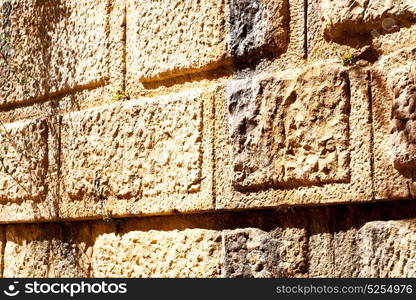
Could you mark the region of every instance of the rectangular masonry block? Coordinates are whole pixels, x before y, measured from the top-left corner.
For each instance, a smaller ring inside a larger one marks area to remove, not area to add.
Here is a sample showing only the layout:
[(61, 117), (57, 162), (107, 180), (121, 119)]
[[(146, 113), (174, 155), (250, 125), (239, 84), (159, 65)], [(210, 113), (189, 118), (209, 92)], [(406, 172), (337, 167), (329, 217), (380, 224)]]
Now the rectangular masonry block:
[(0, 222), (27, 221), (54, 219), (57, 215), (57, 196), (58, 168), (57, 160), (58, 156), (58, 134), (56, 131), (57, 125), (55, 117), (48, 119), (40, 119), (2, 125), (0, 132), (1, 145), (0, 150)]
[(28, 224), (6, 225), (5, 236), (5, 245), (4, 256), (8, 258), (4, 262), (3, 277), (9, 278), (16, 277), (89, 277), (91, 252), (90, 231), (88, 226), (85, 222), (76, 227), (72, 225), (52, 224), (45, 223), (43, 224)]
[(109, 233), (104, 233), (98, 236), (94, 244), (92, 262), (92, 277), (171, 277), (219, 277), (220, 273), (221, 241), (221, 233), (213, 230), (197, 229), (187, 229), (182, 231), (175, 230), (167, 231), (158, 231), (154, 230), (146, 231), (134, 230), (119, 234)]
[(379, 60), (372, 73), (372, 87), (374, 122), (374, 154), (375, 198), (380, 199), (403, 199), (416, 196), (416, 133), (413, 128), (416, 120), (415, 110), (416, 96), (416, 47), (401, 49)]
[(288, 15), (288, 0), (267, 1), (263, 0), (204, 0), (196, 2), (189, 0), (183, 1), (161, 0), (127, 0), (127, 49), (126, 53), (128, 89), (132, 89), (138, 82), (149, 82), (215, 68), (221, 66), (228, 65), (232, 57), (239, 57), (249, 54), (281, 53), (287, 47)]
[(61, 147), (60, 218), (78, 218), (99, 216), (109, 214), (123, 215), (136, 214), (163, 213), (178, 211), (193, 211), (213, 208), (212, 189), (212, 132), (213, 128), (212, 105), (212, 93), (199, 89), (159, 97), (119, 102), (107, 106), (71, 113), (62, 117), (61, 132)]
[(416, 23), (416, 3), (412, 0), (398, 0), (393, 1), (379, 0), (320, 0), (320, 8), (322, 15), (323, 25), (323, 29), (326, 36), (332, 39), (343, 38), (347, 35), (353, 36), (354, 35), (371, 34), (376, 36), (397, 30), (397, 28), (407, 26)]
[(227, 278), (244, 277), (264, 278), (285, 277), (305, 277), (308, 271), (307, 264), (307, 235), (304, 228), (288, 228), (278, 228), (270, 232), (266, 232), (256, 228), (229, 230), (223, 231), (223, 247), (222, 276)]
[[(333, 245), (334, 249), (335, 277), (366, 277), (368, 278), (415, 277), (416, 273), (415, 246), (415, 232), (416, 228), (414, 219), (394, 221), (375, 221), (359, 224), (357, 223), (357, 215), (354, 220), (355, 225), (345, 227), (346, 223), (342, 221), (338, 222), (342, 229), (337, 229), (334, 235), (334, 240)], [(358, 219), (362, 222), (364, 219)]]
[(367, 74), (359, 71), (349, 71), (336, 63), (314, 64), (301, 70), (290, 70), (274, 74), (261, 75), (251, 78), (229, 81), (223, 92), (217, 93), (216, 114), (216, 156), (217, 208), (247, 208), (270, 207), (289, 204), (293, 205), (361, 201), (371, 201), (371, 171), (369, 111), (369, 102)]
[(9, 104), (15, 102), (20, 102), (66, 92), (71, 90), (106, 84), (111, 80), (115, 82), (121, 71), (122, 52), (122, 19), (120, 1), (98, 0), (93, 1), (87, 0), (54, 1), (50, 0), (41, 1), (30, 0), (3, 0), (0, 15), (2, 22), (0, 27), (1, 45), (0, 68), (1, 73), (0, 80), (0, 92), (1, 104)]

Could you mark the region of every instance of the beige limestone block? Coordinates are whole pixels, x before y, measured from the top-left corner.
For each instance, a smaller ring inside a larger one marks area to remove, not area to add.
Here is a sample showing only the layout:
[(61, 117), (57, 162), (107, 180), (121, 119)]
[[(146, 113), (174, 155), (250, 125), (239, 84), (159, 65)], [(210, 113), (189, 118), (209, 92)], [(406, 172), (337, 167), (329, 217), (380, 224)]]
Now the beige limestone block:
[(370, 137), (368, 83), (367, 74), (358, 70), (349, 70), (338, 64), (328, 63), (314, 64), (302, 69), (295, 69), (273, 74), (260, 75), (256, 77), (228, 82), (225, 91), (217, 93), (216, 110), (216, 140), (215, 144), (217, 195), (216, 202), (217, 208), (248, 208), (271, 207), (283, 205), (316, 204), (357, 201), (356, 202), (372, 200)]
[(118, 102), (110, 105), (72, 113), (63, 116), (61, 130), (61, 147), (60, 218), (72, 218), (95, 217), (109, 214), (118, 215), (161, 213), (170, 213), (176, 211), (191, 211), (209, 209), (213, 208), (212, 189), (212, 104), (212, 92), (201, 89), (195, 89), (160, 97)]
[(121, 0), (111, 1), (101, 1), (79, 0), (61, 1), (47, 0), (43, 1), (31, 0), (2, 0), (2, 24), (0, 31), (2, 37), (1, 44), (0, 68), (1, 72), (0, 83), (1, 88), (0, 93), (2, 100), (0, 104), (8, 104), (42, 98), (53, 95), (65, 93), (72, 91), (112, 83), (115, 90), (121, 83), (122, 61), (122, 26), (123, 21)]
[(372, 73), (372, 90), (374, 122), (374, 154), (375, 198), (380, 199), (399, 199), (412, 197), (416, 195), (415, 183), (416, 179), (415, 171), (416, 161), (415, 134), (414, 130), (415, 114), (414, 104), (416, 100), (416, 47), (402, 49), (379, 60)]
[(47, 119), (38, 119), (1, 125), (0, 134), (1, 144), (0, 153), (0, 222), (29, 221), (51, 219), (57, 217), (57, 206), (58, 158), (58, 143), (59, 134), (57, 130), (58, 123), (56, 118), (51, 117)]
[(103, 233), (97, 237), (93, 248), (92, 267), (92, 277), (99, 277), (193, 277), (218, 277), (220, 273), (221, 236), (219, 232), (213, 230), (195, 229), (187, 229), (180, 231), (176, 230), (164, 231), (149, 230), (145, 231), (133, 230), (119, 234), (111, 233)]
[(359, 65), (373, 63), (381, 56), (394, 52), (404, 47), (412, 47), (416, 42), (416, 5), (413, 0), (392, 1), (388, 0), (353, 1), (347, 0), (307, 0), (307, 44), (308, 60), (314, 61), (332, 58), (341, 61), (342, 57), (352, 55), (359, 61)]
[(156, 81), (187, 74), (214, 69), (220, 66), (228, 66), (233, 58), (255, 53), (263, 55), (283, 52), (287, 44), (288, 19), (288, 0), (267, 1), (263, 0), (204, 0), (197, 2), (188, 0), (184, 1), (160, 0), (155, 1), (145, 0), (127, 0), (127, 27), (126, 53), (127, 71), (126, 77), (128, 89), (132, 91), (139, 82)]
[(360, 268), (359, 277), (374, 277), (378, 278), (399, 277), (416, 277), (416, 224), (414, 219), (412, 220), (379, 222), (369, 222), (358, 231), (358, 239), (357, 241), (360, 260)]
[(89, 228), (87, 224), (81, 223), (79, 227), (74, 227), (74, 224), (46, 224), (29, 224), (7, 225), (6, 230), (5, 245), (4, 256), (8, 258), (4, 260), (4, 266), (3, 277), (89, 277), (91, 251), (90, 234)]
[(372, 31), (376, 32), (380, 35), (386, 32), (392, 31), (400, 27), (408, 26), (415, 23), (416, 19), (416, 3), (412, 0), (333, 0), (320, 0), (320, 8), (322, 13), (322, 17), (324, 33), (330, 38), (335, 39), (347, 35), (357, 35), (371, 33)]

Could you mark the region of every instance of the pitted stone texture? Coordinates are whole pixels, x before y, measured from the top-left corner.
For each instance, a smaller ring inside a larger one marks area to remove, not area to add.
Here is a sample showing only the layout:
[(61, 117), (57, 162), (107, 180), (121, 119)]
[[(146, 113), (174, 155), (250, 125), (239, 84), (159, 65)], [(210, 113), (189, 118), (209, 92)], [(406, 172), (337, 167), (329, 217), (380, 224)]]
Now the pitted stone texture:
[(416, 225), (415, 220), (404, 221), (371, 222), (362, 227), (358, 232), (358, 253), (360, 257), (360, 270), (359, 277), (374, 277), (378, 278), (397, 277), (416, 277)]
[(407, 26), (412, 23), (416, 23), (416, 3), (412, 0), (344, 0), (321, 0), (321, 9), (324, 31), (327, 36), (332, 39), (341, 38), (345, 35), (352, 35), (367, 34), (375, 31), (378, 35), (396, 30), (400, 27)]
[(225, 0), (218, 1), (204, 0), (198, 2), (192, 1), (181, 1), (161, 0), (155, 1), (127, 0), (127, 53), (128, 79), (135, 80), (148, 80), (154, 78), (162, 79), (183, 72), (190, 72), (194, 69), (213, 67), (227, 55), (225, 13), (226, 5)]
[(224, 254), (222, 262), (222, 276), (227, 277), (249, 277), (262, 278), (285, 277), (304, 277), (307, 273), (307, 242), (308, 244), (307, 234), (304, 228), (280, 227), (270, 232), (266, 232), (255, 228), (231, 230), (227, 230), (223, 232), (223, 247)]
[(393, 163), (395, 168), (405, 173), (412, 173), (416, 172), (416, 62), (415, 64), (402, 67), (392, 74), (389, 75), (388, 82), (388, 87), (392, 92), (394, 99), (393, 98), (391, 133), (391, 139), (393, 150)]
[(220, 263), (221, 236), (219, 232), (211, 230), (195, 229), (188, 229), (181, 231), (176, 230), (170, 231), (131, 231), (122, 234), (106, 233), (97, 237), (94, 247), (92, 262), (92, 277), (98, 277), (218, 277), (220, 273), (219, 261)]
[[(6, 65), (3, 60), (0, 64), (2, 71), (7, 65), (7, 72), (1, 74), (5, 84), (0, 91), (2, 103), (9, 103), (47, 96), (78, 88), (102, 84), (112, 76), (109, 72), (111, 62), (119, 52), (110, 38), (115, 39), (114, 28), (110, 28), (110, 16), (113, 6), (118, 0), (110, 5), (110, 1), (95, 1), (83, 0), (59, 1), (18, 0), (10, 2), (2, 1), (4, 3), (11, 3), (10, 13), (3, 8), (3, 15), (7, 17), (7, 21), (0, 33), (7, 36), (7, 46), (2, 41), (2, 53), (6, 51)], [(112, 22), (113, 26), (117, 22)], [(111, 46), (114, 50), (110, 51)]]
[(88, 245), (89, 232), (89, 226), (84, 226), (81, 228), (76, 229), (69, 225), (47, 224), (20, 224), (18, 225), (7, 225), (6, 230), (5, 246), (4, 255), (8, 258), (4, 262), (4, 266), (3, 277), (88, 277), (90, 264), (89, 259), (91, 255), (87, 250), (92, 248)]
[(0, 178), (0, 194), (3, 202), (10, 201), (20, 201), (28, 199), (41, 201), (45, 199), (47, 191), (46, 181), (48, 158), (48, 129), (46, 120), (41, 120), (32, 122), (8, 124), (1, 130), (2, 145), (0, 162), (2, 174)]
[(224, 257), (222, 263), (222, 275), (225, 277), (254, 277), (259, 278), (276, 277), (278, 273), (279, 255), (278, 251), (279, 241), (279, 237), (264, 231), (257, 229), (238, 229), (231, 231), (225, 231), (223, 234)]
[(260, 75), (246, 79), (227, 82), (223, 95), (217, 95), (216, 120), (216, 156), (217, 208), (239, 208), (270, 207), (284, 205), (354, 201), (372, 201), (371, 174), (371, 146), (370, 141), (371, 127), (368, 121), (370, 101), (368, 92), (369, 82), (366, 73), (359, 70), (348, 70), (337, 64), (328, 62), (311, 65), (301, 69), (293, 69), (277, 73)]
[(85, 216), (98, 216), (109, 211), (114, 214), (133, 214), (169, 212), (175, 210), (187, 211), (212, 207), (210, 174), (209, 167), (209, 148), (208, 136), (211, 127), (208, 115), (210, 111), (208, 106), (204, 117), (203, 100), (208, 97), (199, 89), (161, 97), (120, 102), (111, 105), (73, 113), (64, 116), (62, 120), (61, 190), (62, 200), (60, 207), (60, 216), (67, 218), (77, 218)]
[(50, 219), (56, 217), (57, 186), (56, 183), (58, 179), (57, 174), (58, 136), (54, 129), (55, 119), (36, 119), (38, 120), (26, 121), (17, 123), (5, 124), (0, 130), (1, 147), (0, 148), (0, 202), (0, 221), (31, 221), (39, 219)]
[(273, 77), (259, 78), (249, 82), (245, 80), (231, 83), (228, 87), (230, 133), (233, 147), (234, 174), (233, 185), (239, 190), (273, 187), (304, 186), (337, 182), (345, 182), (349, 180), (349, 161), (350, 155), (348, 147), (349, 139), (349, 81), (347, 72), (333, 66), (328, 66), (328, 70), (323, 71), (314, 67), (298, 75), (295, 79)]
[(414, 123), (415, 119), (416, 83), (416, 47), (402, 49), (384, 57), (376, 64), (372, 76), (373, 80), (372, 93), (373, 99), (375, 150), (375, 177), (376, 199), (398, 199), (407, 198), (416, 195), (415, 183), (416, 179), (416, 156)]
[(230, 64), (232, 56), (244, 55), (256, 51), (282, 52), (287, 44), (288, 0), (248, 0), (244, 1), (226, 0), (179, 1), (165, 0), (151, 1), (127, 0), (127, 51), (126, 55), (128, 88), (132, 89), (139, 81), (144, 82), (163, 80), (168, 78), (212, 69)]
[(256, 55), (277, 53), (285, 48), (287, 43), (287, 32), (289, 9), (287, 0), (275, 0), (269, 1), (261, 0), (230, 0), (229, 8), (230, 18), (230, 22), (229, 45), (230, 51), (233, 56), (243, 56), (249, 54)]

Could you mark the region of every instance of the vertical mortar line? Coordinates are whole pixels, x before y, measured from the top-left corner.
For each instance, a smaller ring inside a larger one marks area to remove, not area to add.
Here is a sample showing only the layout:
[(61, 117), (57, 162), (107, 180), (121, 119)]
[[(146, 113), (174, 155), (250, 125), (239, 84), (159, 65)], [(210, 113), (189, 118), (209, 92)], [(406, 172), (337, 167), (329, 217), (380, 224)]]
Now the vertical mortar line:
[(218, 93), (219, 88), (217, 87), (215, 92), (212, 94), (215, 95), (211, 97), (212, 107), (211, 112), (212, 124), (210, 121), (212, 128), (212, 139), (211, 143), (212, 157), (211, 156), (212, 162), (212, 172), (211, 176), (212, 188), (212, 201), (213, 209), (216, 210), (216, 199), (217, 195), (216, 188), (216, 147), (215, 147), (217, 143), (216, 124), (217, 121), (216, 116), (216, 106), (217, 98), (216, 96)]
[(304, 50), (304, 58), (307, 59), (308, 57), (308, 0), (304, 0), (304, 46), (303, 44)]
[(56, 204), (57, 214), (58, 220), (60, 217), (60, 203), (62, 199), (61, 198), (61, 182), (62, 178), (61, 173), (61, 165), (62, 147), (61, 134), (62, 120), (62, 116), (58, 116), (58, 120), (57, 139), (58, 137), (57, 146), (58, 155), (57, 160), (57, 180), (58, 180), (56, 189), (57, 193), (57, 199)]
[(370, 165), (371, 179), (372, 199), (370, 200), (374, 201), (376, 197), (375, 182), (375, 168), (374, 163), (375, 165), (374, 148), (374, 129), (375, 131), (373, 120), (373, 103), (372, 84), (373, 80), (372, 79), (372, 74), (370, 70), (368, 70), (367, 73), (368, 88), (369, 110), (369, 116), (368, 120), (370, 127)]

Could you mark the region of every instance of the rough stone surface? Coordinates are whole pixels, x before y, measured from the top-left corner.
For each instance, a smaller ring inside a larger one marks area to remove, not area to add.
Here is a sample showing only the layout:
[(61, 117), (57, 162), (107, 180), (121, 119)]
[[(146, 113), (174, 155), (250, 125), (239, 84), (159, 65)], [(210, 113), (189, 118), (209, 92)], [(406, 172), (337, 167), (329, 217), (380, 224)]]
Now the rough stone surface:
[(227, 277), (249, 277), (262, 278), (285, 277), (302, 277), (306, 275), (308, 271), (307, 262), (308, 262), (307, 249), (308, 240), (306, 228), (298, 228), (292, 225), (280, 226), (273, 230), (268, 232), (255, 228), (241, 229), (231, 230), (223, 232), (223, 247), (222, 270), (222, 276)]
[(350, 176), (349, 129), (349, 82), (348, 73), (334, 66), (324, 71), (314, 67), (299, 75), (294, 79), (270, 77), (233, 82), (227, 87), (230, 130), (230, 137), (232, 141), (234, 178), (233, 185), (238, 189), (254, 189), (274, 187), (303, 186), (348, 181)]
[(171, 75), (202, 68), (213, 67), (226, 57), (227, 52), (225, 14), (226, 5), (225, 0), (218, 1), (206, 0), (197, 2), (191, 1), (179, 1), (161, 0), (155, 1), (127, 0), (127, 63), (128, 67), (127, 74), (128, 80), (143, 80), (155, 78), (162, 79)]
[(88, 277), (90, 264), (89, 259), (91, 255), (88, 251), (87, 246), (89, 235), (88, 227), (83, 224), (85, 228), (79, 229), (74, 229), (69, 226), (54, 224), (23, 224), (19, 225), (8, 225), (6, 228), (5, 247), (4, 254), (8, 259), (4, 261), (3, 277)]
[(358, 253), (360, 257), (359, 270), (359, 277), (373, 277), (377, 278), (398, 277), (416, 277), (416, 256), (415, 237), (416, 227), (415, 220), (404, 221), (372, 222), (368, 223), (359, 230), (357, 242), (358, 246)]
[(395, 30), (399, 27), (407, 26), (416, 22), (416, 3), (412, 0), (387, 1), (383, 0), (321, 0), (321, 10), (325, 33), (328, 37), (333, 38), (341, 37), (346, 34), (350, 35), (365, 34), (375, 31), (379, 34)]
[[(121, 57), (114, 41), (116, 36), (113, 32), (116, 24), (111, 16), (112, 10), (118, 1), (110, 5), (110, 1), (56, 1), (19, 0), (15, 1), (2, 1), (2, 12), (4, 20), (0, 33), (4, 38), (1, 43), (2, 56), (0, 64), (0, 70), (4, 71), (2, 78), (2, 87), (0, 91), (3, 104), (60, 93), (75, 89), (102, 84), (113, 75), (109, 72), (114, 60), (121, 61)], [(110, 28), (110, 19), (114, 27)], [(114, 51), (110, 51), (111, 45)]]
[(56, 130), (56, 120), (53, 118), (49, 119), (40, 119), (7, 124), (2, 126), (0, 130), (1, 139), (0, 160), (0, 201), (1, 211), (0, 215), (2, 221), (18, 221), (42, 219), (50, 219), (56, 217), (57, 213), (56, 209), (57, 195), (57, 178), (58, 137)]
[(219, 232), (211, 230), (193, 229), (188, 229), (183, 231), (174, 230), (170, 231), (139, 231), (135, 230), (119, 235), (112, 233), (106, 233), (98, 236), (94, 245), (92, 263), (92, 277), (218, 277), (220, 273), (219, 261), (221, 245), (221, 236)]
[(258, 229), (238, 229), (233, 231), (225, 231), (223, 234), (224, 257), (222, 263), (222, 275), (227, 278), (242, 277), (254, 277), (259, 278), (276, 277), (279, 272), (278, 268), (279, 262), (279, 238), (273, 235)]
[(203, 108), (204, 93), (200, 90), (193, 90), (177, 94), (144, 100), (134, 100), (65, 115), (62, 120), (61, 188), (62, 202), (60, 206), (60, 216), (67, 218), (75, 218), (100, 215), (108, 213), (117, 214), (136, 214), (177, 210), (187, 211), (212, 207), (210, 172), (208, 159), (210, 154), (208, 140), (210, 132), (210, 120), (203, 121), (209, 114), (209, 107)]
[(394, 73), (389, 75), (388, 86), (393, 95), (391, 129), (391, 140), (393, 151), (393, 163), (395, 168), (405, 173), (412, 173), (416, 168), (416, 63), (412, 65), (407, 65), (399, 69)]
[(337, 64), (313, 64), (303, 69), (288, 70), (280, 73), (261, 75), (227, 83), (223, 97), (217, 95), (216, 122), (216, 131), (217, 185), (217, 208), (263, 207), (291, 204), (355, 201), (371, 201), (370, 126), (368, 119), (369, 100), (367, 74), (359, 71), (348, 70)]
[(377, 199), (398, 199), (407, 198), (416, 195), (415, 184), (416, 179), (415, 166), (414, 127), (414, 104), (416, 95), (415, 84), (416, 49), (412, 47), (401, 50), (384, 57), (378, 62), (372, 73), (372, 89), (374, 120), (375, 188)]
[(262, 55), (275, 54), (285, 49), (287, 42), (287, 29), (289, 9), (289, 5), (287, 1), (283, 0), (263, 1), (265, 0), (230, 0), (229, 7), (230, 21), (229, 38), (229, 50), (232, 56), (244, 56), (248, 54), (257, 56)]
[(288, 9), (288, 0), (275, 0), (271, 1), (257, 0), (238, 1), (232, 0), (205, 0), (197, 2), (185, 1), (180, 2), (168, 0), (149, 1), (129, 0), (127, 6), (127, 78), (129, 87), (134, 87), (137, 81), (146, 82), (165, 79), (171, 77), (208, 70), (229, 64), (231, 57), (244, 55), (255, 52), (260, 53), (268, 52), (272, 54), (282, 52), (287, 45)]

